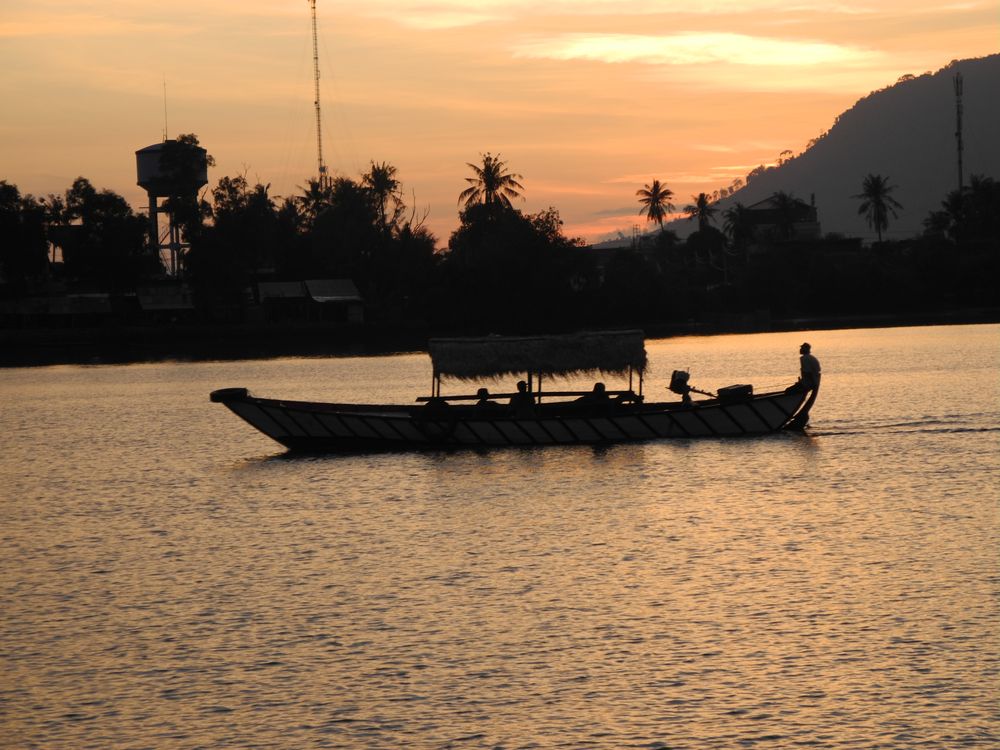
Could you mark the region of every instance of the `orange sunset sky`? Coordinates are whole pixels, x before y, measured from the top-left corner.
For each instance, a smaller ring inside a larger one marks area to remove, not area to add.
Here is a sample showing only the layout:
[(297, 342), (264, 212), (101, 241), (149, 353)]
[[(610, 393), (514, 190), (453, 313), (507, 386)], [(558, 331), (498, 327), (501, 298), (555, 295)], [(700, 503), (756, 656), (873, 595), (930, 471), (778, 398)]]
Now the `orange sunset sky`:
[[(457, 197), (481, 151), (499, 152), (524, 179), (526, 212), (558, 207), (570, 234), (597, 241), (641, 223), (634, 192), (655, 177), (667, 182), (681, 206), (696, 192), (717, 190), (788, 149), (798, 153), (859, 98), (905, 74), (937, 70), (953, 59), (984, 56), (1000, 48), (1000, 3), (975, 0), (693, 0), (687, 2), (579, 0), (450, 0), (338, 2), (318, 0), (325, 161), (334, 173), (356, 177), (374, 160), (395, 164), (409, 199), (444, 245), (457, 223)], [(209, 182), (240, 173), (271, 185), (272, 196), (293, 195), (316, 170), (310, 14), (308, 0), (174, 0), (166, 4), (135, 0), (0, 0), (0, 177), (33, 194), (62, 193), (79, 174), (122, 194), (139, 210), (146, 198), (135, 184), (134, 150), (163, 139), (165, 79), (168, 134), (195, 132), (217, 161)]]

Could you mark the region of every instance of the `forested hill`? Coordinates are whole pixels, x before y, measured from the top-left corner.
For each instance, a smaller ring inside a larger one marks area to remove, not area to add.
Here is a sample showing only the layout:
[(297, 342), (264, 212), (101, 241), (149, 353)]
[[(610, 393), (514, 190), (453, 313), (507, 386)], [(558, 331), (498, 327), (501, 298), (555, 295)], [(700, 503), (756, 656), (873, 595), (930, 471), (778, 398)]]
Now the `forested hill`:
[[(753, 178), (748, 185), (720, 203), (721, 210), (738, 201), (747, 206), (782, 190), (808, 202), (814, 194), (823, 232), (875, 238), (858, 211), (859, 201), (853, 197), (860, 192), (864, 176), (871, 173), (889, 176), (891, 184), (898, 186), (893, 195), (904, 207), (898, 218), (890, 221), (886, 239), (901, 239), (921, 233), (928, 212), (939, 209), (946, 194), (958, 187), (954, 74), (961, 71), (964, 84), (964, 173), (966, 185), (970, 175), (979, 174), (1000, 178), (1000, 60), (1000, 54), (982, 58), (957, 61), (932, 74), (902, 77), (896, 84), (866, 96), (837, 118), (830, 130), (802, 154)], [(691, 222), (681, 221), (670, 227), (685, 235), (692, 229)]]

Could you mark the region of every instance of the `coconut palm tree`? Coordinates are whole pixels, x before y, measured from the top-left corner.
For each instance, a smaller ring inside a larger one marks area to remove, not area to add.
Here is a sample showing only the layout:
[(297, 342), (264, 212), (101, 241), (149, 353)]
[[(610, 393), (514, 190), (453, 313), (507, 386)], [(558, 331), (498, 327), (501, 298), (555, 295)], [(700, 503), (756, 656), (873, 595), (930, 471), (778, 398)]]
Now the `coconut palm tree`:
[(377, 214), (381, 231), (389, 231), (396, 223), (405, 210), (400, 188), (400, 183), (396, 176), (397, 168), (386, 162), (378, 163), (372, 161), (370, 170), (362, 176), (362, 185), (370, 195)]
[(890, 194), (897, 187), (889, 184), (889, 178), (869, 173), (863, 180), (862, 193), (852, 197), (863, 200), (858, 210), (858, 214), (865, 214), (869, 227), (875, 229), (880, 245), (882, 241), (882, 233), (888, 226), (888, 220), (890, 213), (893, 218), (897, 218), (896, 210), (903, 207)]
[(507, 163), (501, 159), (499, 154), (495, 156), (488, 152), (482, 156), (482, 165), (467, 163), (476, 175), (465, 180), (470, 184), (459, 196), (458, 202), (466, 207), (481, 203), (488, 206), (512, 207), (512, 199), (523, 199), (521, 192), (524, 188), (519, 181), (524, 178), (519, 174), (506, 171)]
[(300, 186), (301, 195), (296, 197), (302, 216), (309, 227), (313, 225), (318, 216), (331, 207), (333, 200), (333, 191), (331, 182), (327, 180), (310, 179), (304, 187)]
[(718, 210), (713, 204), (711, 196), (703, 192), (691, 198), (695, 202), (684, 207), (684, 211), (688, 214), (688, 220), (698, 220), (699, 231), (704, 231), (714, 219), (714, 217)]
[(657, 179), (653, 179), (652, 184), (647, 184), (635, 193), (643, 207), (639, 213), (646, 216), (647, 221), (655, 221), (662, 228), (664, 219), (668, 213), (674, 212), (675, 208), (669, 199), (673, 196), (673, 191)]
[(724, 230), (734, 249), (743, 251), (745, 261), (749, 263), (749, 245), (753, 238), (753, 226), (751, 222), (750, 211), (742, 202), (737, 202), (723, 212)]
[(792, 194), (782, 191), (772, 194), (771, 201), (774, 213), (775, 225), (781, 237), (787, 240), (793, 235), (800, 203)]

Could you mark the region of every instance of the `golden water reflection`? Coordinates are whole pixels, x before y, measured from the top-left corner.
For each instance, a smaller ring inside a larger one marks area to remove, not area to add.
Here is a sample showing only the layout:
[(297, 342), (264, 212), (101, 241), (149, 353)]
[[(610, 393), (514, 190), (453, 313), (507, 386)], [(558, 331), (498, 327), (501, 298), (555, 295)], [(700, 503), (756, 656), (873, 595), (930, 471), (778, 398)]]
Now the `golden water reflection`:
[[(996, 745), (998, 489), (998, 326), (807, 334), (825, 369), (810, 436), (471, 452), (292, 458), (206, 399), (211, 388), (244, 384), (271, 396), (314, 397), (350, 391), (388, 400), (410, 398), (429, 383), (424, 357), (60, 368), (1, 372), (5, 492), (2, 510), (0, 746), (5, 747), (673, 747), (972, 747)], [(793, 377), (800, 333), (651, 342), (651, 388), (663, 388), (670, 368), (687, 366), (706, 387)]]

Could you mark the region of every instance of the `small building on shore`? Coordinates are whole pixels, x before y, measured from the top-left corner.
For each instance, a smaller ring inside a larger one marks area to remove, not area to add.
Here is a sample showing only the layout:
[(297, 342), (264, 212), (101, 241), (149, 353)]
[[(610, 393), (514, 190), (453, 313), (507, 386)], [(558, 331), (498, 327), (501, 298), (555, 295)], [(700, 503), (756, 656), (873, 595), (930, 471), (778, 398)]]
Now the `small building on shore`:
[(805, 241), (818, 240), (821, 236), (821, 229), (814, 197), (809, 204), (791, 196), (775, 194), (746, 207), (748, 222), (754, 236), (758, 241), (769, 239), (774, 240)]
[(257, 300), (263, 311), (265, 319), (273, 321), (297, 319), (320, 320), (349, 323), (364, 323), (364, 301), (352, 279), (312, 279), (301, 281), (275, 281), (257, 282)]

